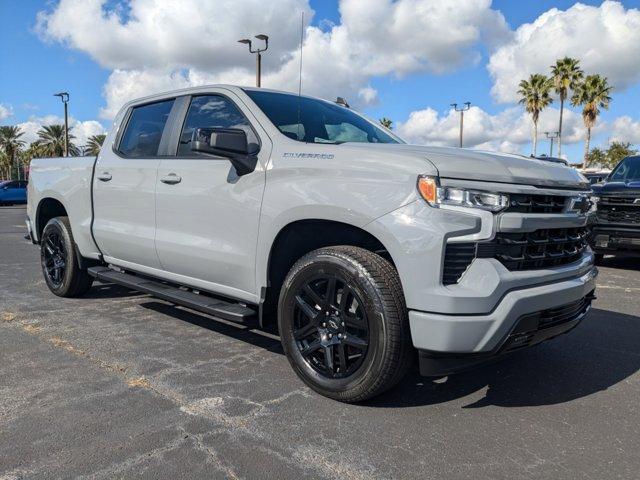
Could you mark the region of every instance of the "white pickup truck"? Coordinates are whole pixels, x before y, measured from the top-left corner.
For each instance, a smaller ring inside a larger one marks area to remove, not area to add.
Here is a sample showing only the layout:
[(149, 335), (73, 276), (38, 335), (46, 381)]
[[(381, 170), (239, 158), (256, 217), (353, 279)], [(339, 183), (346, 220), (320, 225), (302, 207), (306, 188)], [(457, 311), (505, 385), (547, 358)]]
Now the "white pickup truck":
[(79, 296), (87, 291), (95, 280), (120, 284), (228, 321), (278, 330), (288, 359), (300, 378), (319, 393), (343, 401), (361, 401), (387, 390), (401, 379), (411, 361), (418, 358), (422, 375), (447, 375), (566, 332), (578, 324), (590, 308), (597, 273), (587, 241), (588, 183), (577, 171), (564, 165), (514, 155), (411, 145), (343, 105), (282, 92), (222, 85), (176, 91), (129, 102), (118, 114), (98, 157), (37, 159), (31, 163), (27, 226), (33, 243), (40, 244), (43, 274), (51, 291), (58, 296)]

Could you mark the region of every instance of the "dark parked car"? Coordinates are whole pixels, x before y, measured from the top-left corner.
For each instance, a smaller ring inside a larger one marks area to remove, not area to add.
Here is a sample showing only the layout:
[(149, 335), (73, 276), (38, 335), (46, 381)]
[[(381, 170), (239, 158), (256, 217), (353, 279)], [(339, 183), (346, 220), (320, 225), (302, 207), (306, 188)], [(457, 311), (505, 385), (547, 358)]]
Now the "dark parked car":
[(593, 244), (598, 259), (605, 254), (621, 252), (640, 254), (640, 156), (634, 156), (623, 159), (604, 182), (592, 186), (594, 194), (593, 200), (597, 201), (596, 223), (594, 229)]
[(27, 181), (4, 181), (0, 183), (0, 205), (23, 203), (27, 203)]

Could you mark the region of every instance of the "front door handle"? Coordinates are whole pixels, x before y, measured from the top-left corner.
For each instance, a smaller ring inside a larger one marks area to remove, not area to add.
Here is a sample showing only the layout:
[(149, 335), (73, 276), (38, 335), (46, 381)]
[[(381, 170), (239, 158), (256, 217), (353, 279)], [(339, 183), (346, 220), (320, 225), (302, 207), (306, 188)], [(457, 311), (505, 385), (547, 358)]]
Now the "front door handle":
[(108, 172), (103, 172), (96, 177), (101, 181), (106, 182), (111, 180), (112, 179), (112, 175)]
[(171, 173), (161, 178), (161, 182), (171, 185), (177, 184), (181, 182), (182, 178), (174, 173)]

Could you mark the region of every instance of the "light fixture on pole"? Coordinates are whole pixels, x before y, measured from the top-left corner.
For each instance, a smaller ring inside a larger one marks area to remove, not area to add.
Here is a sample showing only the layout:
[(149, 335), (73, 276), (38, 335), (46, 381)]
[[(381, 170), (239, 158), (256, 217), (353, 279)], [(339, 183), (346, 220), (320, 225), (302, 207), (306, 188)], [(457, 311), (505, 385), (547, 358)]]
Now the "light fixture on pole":
[(554, 139), (559, 137), (559, 133), (560, 132), (557, 131), (553, 132), (544, 132), (546, 137), (546, 138), (550, 140), (550, 151), (549, 156), (553, 158), (553, 147)]
[(256, 53), (256, 86), (261, 88), (261, 53), (267, 50), (269, 45), (268, 41), (269, 37), (264, 34), (260, 34), (255, 36), (258, 40), (261, 40), (265, 42), (265, 47), (261, 49), (259, 48), (254, 50), (252, 47), (252, 40), (245, 38), (237, 41), (240, 43), (247, 44), (249, 48), (250, 53)]
[(68, 111), (69, 93), (65, 92), (61, 92), (53, 95), (59, 97), (60, 97), (64, 105), (65, 138), (64, 139), (64, 156), (67, 157), (69, 156), (69, 142), (68, 115)]
[(460, 112), (460, 119), (459, 140), (459, 147), (462, 148), (463, 144), (463, 132), (464, 116), (464, 112), (470, 109), (470, 102), (465, 102), (461, 108), (458, 108), (458, 103), (453, 103), (449, 106), (453, 107), (455, 112)]

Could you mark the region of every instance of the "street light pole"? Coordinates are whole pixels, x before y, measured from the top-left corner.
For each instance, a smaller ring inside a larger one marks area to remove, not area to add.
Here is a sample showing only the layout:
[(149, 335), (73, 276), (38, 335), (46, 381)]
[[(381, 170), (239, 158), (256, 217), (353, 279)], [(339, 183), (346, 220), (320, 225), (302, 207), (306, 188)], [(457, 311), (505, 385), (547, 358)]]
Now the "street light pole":
[(60, 97), (64, 105), (64, 119), (65, 125), (64, 152), (64, 156), (67, 157), (69, 156), (69, 140), (68, 117), (68, 112), (69, 92), (61, 92), (53, 95)]
[(459, 147), (462, 148), (463, 144), (463, 132), (464, 116), (464, 112), (470, 109), (470, 102), (465, 102), (461, 108), (458, 108), (458, 104), (456, 103), (451, 104), (450, 106), (453, 107), (455, 112), (460, 112), (460, 119), (459, 140)]
[(559, 137), (559, 132), (557, 131), (555, 132), (544, 132), (546, 137), (550, 140), (550, 151), (549, 156), (553, 158), (553, 147), (554, 139)]
[(256, 86), (261, 88), (261, 53), (268, 49), (268, 41), (269, 37), (264, 34), (259, 34), (254, 37), (265, 42), (265, 47), (261, 49), (252, 49), (252, 41), (249, 39), (243, 39), (237, 41), (240, 43), (247, 44), (249, 48), (250, 53), (256, 53)]

